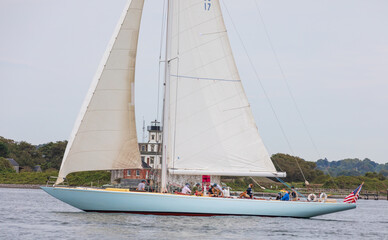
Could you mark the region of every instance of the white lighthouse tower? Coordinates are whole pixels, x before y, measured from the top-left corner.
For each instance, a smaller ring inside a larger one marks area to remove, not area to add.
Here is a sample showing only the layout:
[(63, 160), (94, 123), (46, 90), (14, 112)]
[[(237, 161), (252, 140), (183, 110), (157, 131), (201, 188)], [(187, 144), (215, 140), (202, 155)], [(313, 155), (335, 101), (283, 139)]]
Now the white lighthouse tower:
[(143, 143), (139, 143), (139, 148), (141, 156), (141, 160), (148, 164), (151, 168), (158, 169), (162, 168), (161, 167), (161, 155), (162, 131), (162, 127), (160, 126), (160, 122), (156, 121), (151, 121), (151, 125), (147, 126), (148, 136), (148, 141)]

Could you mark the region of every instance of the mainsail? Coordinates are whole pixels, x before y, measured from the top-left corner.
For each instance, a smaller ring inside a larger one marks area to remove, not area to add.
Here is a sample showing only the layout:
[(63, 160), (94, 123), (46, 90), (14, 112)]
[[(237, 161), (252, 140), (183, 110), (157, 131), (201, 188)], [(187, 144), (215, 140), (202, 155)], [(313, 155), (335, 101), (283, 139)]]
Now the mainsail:
[(65, 152), (58, 178), (56, 184), (61, 183), (66, 176), (71, 172), (114, 169), (141, 168), (140, 154), (138, 148), (135, 121), (134, 98), (134, 82), (137, 45), (144, 0), (133, 0), (128, 2), (125, 8), (97, 72), (75, 125)]
[(259, 135), (233, 56), (222, 15), (220, 4), (218, 0), (193, 0), (189, 1), (169, 0), (167, 39), (167, 94), (165, 104), (164, 130), (166, 135), (163, 149), (166, 153), (169, 174), (252, 176), (285, 176), (285, 172), (278, 174)]

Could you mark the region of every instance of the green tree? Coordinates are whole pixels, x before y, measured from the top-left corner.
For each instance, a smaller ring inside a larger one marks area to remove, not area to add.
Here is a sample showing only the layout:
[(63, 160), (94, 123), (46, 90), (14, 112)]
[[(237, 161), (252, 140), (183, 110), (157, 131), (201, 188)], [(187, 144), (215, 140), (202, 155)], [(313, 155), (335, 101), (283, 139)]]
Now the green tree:
[(356, 158), (354, 159), (347, 159), (336, 161), (329, 162), (327, 159), (321, 159), (317, 161), (317, 169), (326, 171), (325, 173), (329, 172), (333, 176), (361, 176), (368, 172), (379, 172), (384, 169), (388, 170), (388, 164), (379, 164), (367, 158), (361, 160)]
[(365, 173), (365, 177), (371, 178), (375, 178), (381, 181), (384, 181), (386, 178), (383, 174), (381, 170), (380, 173), (373, 172), (369, 172)]
[(111, 172), (107, 171), (88, 171), (86, 172), (76, 172), (69, 174), (66, 178), (68, 181), (69, 185), (74, 186), (88, 186), (92, 183), (95, 185), (100, 185), (110, 183)]
[(4, 158), (8, 157), (9, 152), (8, 148), (6, 144), (2, 142), (0, 142), (0, 157), (4, 157)]
[(67, 145), (67, 141), (58, 141), (54, 143), (52, 142), (43, 145), (38, 148), (38, 153), (42, 160), (40, 164), (43, 170), (45, 170), (51, 168), (59, 169), (61, 164), (64, 153)]
[(383, 171), (382, 169), (379, 173), (385, 177), (388, 177), (388, 170), (383, 169)]
[(42, 170), (53, 168), (58, 169), (60, 168), (61, 163), (67, 143), (67, 141), (62, 141), (52, 142), (36, 146), (24, 141), (18, 142), (8, 139), (0, 137), (0, 156), (6, 155), (6, 156), (14, 159), (19, 163), (21, 167), (26, 167), (33, 168), (37, 165), (41, 166)]
[[(316, 169), (316, 163), (314, 162), (305, 161), (304, 159), (286, 154), (278, 153), (271, 156), (272, 161), (273, 161), (277, 171), (283, 171), (287, 172), (287, 176), (284, 181), (291, 182), (305, 182), (303, 177), (302, 172), (308, 181), (314, 181), (318, 177), (324, 175), (322, 171)], [(299, 169), (298, 165), (300, 166), (301, 170)]]
[(0, 172), (14, 172), (13, 166), (12, 165), (8, 160), (2, 157), (0, 157)]

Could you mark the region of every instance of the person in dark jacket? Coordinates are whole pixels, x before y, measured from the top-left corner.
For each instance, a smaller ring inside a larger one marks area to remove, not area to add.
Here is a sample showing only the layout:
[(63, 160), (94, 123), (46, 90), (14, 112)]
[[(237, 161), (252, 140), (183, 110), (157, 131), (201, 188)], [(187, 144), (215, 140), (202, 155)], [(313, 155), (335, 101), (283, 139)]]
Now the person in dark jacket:
[(253, 184), (249, 184), (249, 185), (246, 191), (247, 192), (247, 196), (248, 194), (250, 198), (253, 198), (253, 191), (252, 187), (253, 189)]
[(253, 189), (253, 184), (249, 184), (249, 185), (247, 189), (247, 190), (240, 194), (240, 198), (253, 198), (253, 191), (252, 187)]
[(212, 186), (214, 185), (210, 185), (210, 187), (208, 191), (208, 195), (211, 197), (216, 197), (217, 195), (216, 189)]
[(295, 189), (294, 190), (294, 186), (292, 186), (291, 189), (291, 200), (293, 201), (297, 201), (298, 199), (298, 195)]
[(281, 200), (282, 196), (282, 195), (280, 191), (276, 197), (276, 200)]

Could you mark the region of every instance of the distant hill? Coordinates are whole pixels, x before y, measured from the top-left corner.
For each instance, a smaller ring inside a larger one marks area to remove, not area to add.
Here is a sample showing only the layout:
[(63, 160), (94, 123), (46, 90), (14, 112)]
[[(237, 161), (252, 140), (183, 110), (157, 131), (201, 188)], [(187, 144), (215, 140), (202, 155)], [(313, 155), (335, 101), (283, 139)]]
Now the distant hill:
[(384, 164), (379, 164), (367, 158), (363, 160), (357, 159), (358, 158), (352, 159), (347, 159), (336, 161), (329, 161), (325, 158), (326, 159), (321, 159), (316, 162), (316, 169), (323, 171), (325, 174), (330, 173), (330, 175), (335, 177), (338, 176), (363, 176), (365, 173), (370, 172), (382, 173), (383, 175), (388, 176), (388, 163)]

